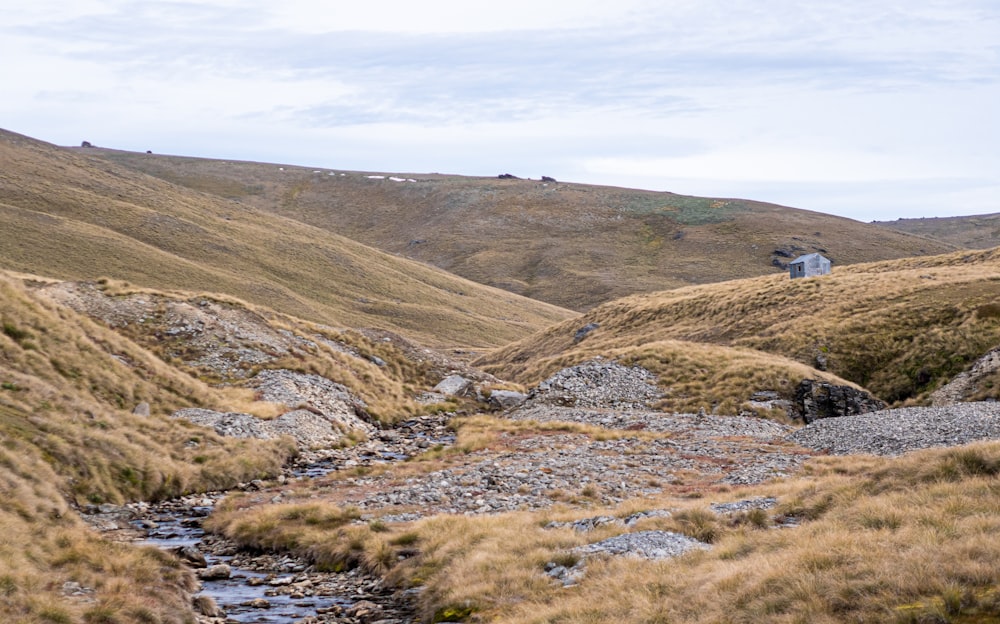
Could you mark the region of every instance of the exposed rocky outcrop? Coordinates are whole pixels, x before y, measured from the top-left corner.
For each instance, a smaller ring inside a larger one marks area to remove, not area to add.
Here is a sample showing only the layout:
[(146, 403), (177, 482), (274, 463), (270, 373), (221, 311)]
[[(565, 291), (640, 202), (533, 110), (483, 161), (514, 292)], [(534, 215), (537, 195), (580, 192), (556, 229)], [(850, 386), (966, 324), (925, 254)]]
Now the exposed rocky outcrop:
[(795, 392), (794, 407), (798, 415), (804, 422), (809, 423), (819, 419), (849, 416), (872, 412), (887, 408), (885, 403), (862, 390), (848, 386), (836, 385), (823, 381), (807, 379), (801, 382)]
[(966, 371), (959, 374), (948, 383), (932, 393), (930, 398), (932, 406), (945, 406), (968, 400), (968, 398), (979, 390), (979, 385), (983, 378), (995, 374), (1000, 368), (1000, 347), (993, 349), (980, 358)]
[(261, 400), (284, 404), (290, 407), (303, 408), (316, 412), (332, 424), (344, 430), (359, 429), (371, 434), (375, 429), (367, 422), (366, 405), (364, 401), (354, 395), (344, 386), (317, 375), (299, 373), (287, 370), (276, 369), (262, 371), (251, 380), (251, 386), (257, 389)]

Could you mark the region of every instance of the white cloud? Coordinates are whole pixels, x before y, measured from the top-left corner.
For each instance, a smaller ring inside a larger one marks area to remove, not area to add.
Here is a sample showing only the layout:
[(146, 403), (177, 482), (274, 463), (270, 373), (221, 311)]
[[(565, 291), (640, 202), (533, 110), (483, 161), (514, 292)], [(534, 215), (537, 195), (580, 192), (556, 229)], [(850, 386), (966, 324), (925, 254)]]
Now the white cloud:
[(357, 3), (253, 0), (87, 1), (69, 3), (43, 0), (6, 7), (0, 34), (0, 63), (0, 117), (8, 128), (65, 144), (83, 140), (124, 148), (390, 171), (436, 171), (473, 174), (511, 173), (716, 195), (738, 195), (842, 213), (884, 207), (883, 218), (963, 206), (996, 212), (1000, 127), (993, 109), (1000, 96), (1000, 7), (986, 0), (917, 0), (903, 4), (845, 0), (834, 4), (777, 0), (566, 1), (493, 3), (441, 0), (415, 4), (392, 0)]

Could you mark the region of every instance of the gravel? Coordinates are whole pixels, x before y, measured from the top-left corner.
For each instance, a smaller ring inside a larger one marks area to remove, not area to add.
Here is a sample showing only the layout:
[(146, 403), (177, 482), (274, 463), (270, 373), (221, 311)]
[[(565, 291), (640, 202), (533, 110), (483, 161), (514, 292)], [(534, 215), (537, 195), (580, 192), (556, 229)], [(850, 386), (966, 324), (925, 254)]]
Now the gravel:
[(583, 407), (605, 407), (642, 409), (661, 397), (663, 393), (655, 386), (656, 378), (652, 373), (640, 367), (628, 367), (609, 360), (598, 359), (563, 369), (539, 384), (531, 394), (529, 402), (533, 404), (556, 405)]
[(859, 454), (885, 455), (892, 456), (924, 448), (960, 445), (980, 440), (1000, 438), (1000, 402), (973, 402), (940, 407), (917, 407), (886, 410), (855, 416), (818, 420), (787, 436), (788, 440), (808, 448), (836, 455)]

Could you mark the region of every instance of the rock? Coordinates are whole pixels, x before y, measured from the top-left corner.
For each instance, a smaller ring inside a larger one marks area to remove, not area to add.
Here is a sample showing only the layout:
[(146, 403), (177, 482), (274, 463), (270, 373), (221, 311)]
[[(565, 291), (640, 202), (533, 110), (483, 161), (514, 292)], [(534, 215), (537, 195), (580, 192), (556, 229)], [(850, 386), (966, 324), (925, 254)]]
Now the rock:
[(150, 406), (148, 402), (140, 402), (132, 411), (133, 415), (148, 417), (150, 416)]
[(192, 546), (180, 546), (170, 551), (191, 567), (200, 568), (207, 568), (208, 566), (205, 556), (197, 549)]
[(504, 390), (495, 390), (490, 393), (489, 399), (489, 403), (494, 409), (503, 410), (507, 410), (515, 408), (524, 403), (527, 398), (526, 394), (520, 392)]
[(592, 322), (582, 327), (575, 332), (573, 342), (578, 343), (582, 340), (591, 332), (596, 329), (600, 327), (600, 323)]
[(942, 406), (951, 405), (963, 401), (967, 401), (970, 396), (980, 389), (980, 382), (994, 374), (1000, 367), (1000, 346), (988, 352), (977, 360), (968, 370), (959, 374), (946, 384), (934, 391), (930, 397), (932, 406)]
[(228, 579), (231, 575), (231, 569), (229, 565), (225, 564), (217, 564), (206, 568), (197, 572), (197, 576), (202, 580), (221, 580)]
[(795, 407), (800, 417), (808, 424), (817, 419), (857, 415), (885, 409), (886, 404), (864, 391), (848, 386), (839, 386), (824, 381), (805, 379), (798, 386), (795, 393)]
[(94, 147), (91, 142), (85, 140), (81, 142), (81, 147), (84, 148), (90, 148)]
[(365, 622), (369, 622), (373, 621), (381, 616), (384, 610), (382, 606), (376, 603), (366, 600), (362, 600), (350, 606), (345, 612), (349, 617), (353, 617)]
[(558, 181), (555, 178), (548, 176), (543, 175), (541, 178), (541, 181), (544, 182), (554, 183)]
[(272, 606), (268, 600), (261, 598), (257, 598), (252, 600), (241, 603), (241, 606), (249, 607), (255, 609), (268, 609)]
[(498, 174), (498, 179), (520, 179), (515, 176), (509, 173)]
[(459, 375), (449, 375), (436, 385), (432, 391), (438, 393), (448, 396), (459, 396), (457, 397), (471, 396), (474, 392), (473, 383), (469, 380)]

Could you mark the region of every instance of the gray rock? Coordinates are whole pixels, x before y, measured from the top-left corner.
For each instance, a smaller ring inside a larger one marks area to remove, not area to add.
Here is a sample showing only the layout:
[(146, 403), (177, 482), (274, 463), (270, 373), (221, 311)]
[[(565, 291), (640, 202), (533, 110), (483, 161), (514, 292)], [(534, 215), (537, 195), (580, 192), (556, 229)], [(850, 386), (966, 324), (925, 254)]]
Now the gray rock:
[(528, 397), (526, 394), (520, 392), (504, 390), (493, 390), (490, 394), (489, 403), (494, 409), (505, 410), (513, 409), (524, 403)]
[(205, 556), (197, 549), (192, 546), (180, 546), (170, 551), (183, 561), (190, 566), (196, 568), (208, 568)]
[(592, 322), (582, 327), (575, 332), (573, 342), (578, 343), (586, 337), (590, 333), (594, 330), (600, 327), (600, 323)]
[(141, 402), (135, 406), (131, 413), (138, 416), (149, 417), (150, 415), (150, 406), (148, 402)]
[(886, 404), (865, 391), (848, 386), (835, 385), (824, 381), (805, 379), (798, 386), (795, 393), (795, 408), (802, 419), (808, 424), (818, 419), (851, 416), (885, 409)]
[(229, 565), (225, 564), (217, 564), (197, 571), (197, 576), (202, 580), (222, 580), (230, 578), (231, 574), (231, 569)]
[(431, 391), (448, 396), (456, 396), (461, 397), (470, 396), (474, 394), (473, 382), (459, 375), (449, 375), (436, 385)]

